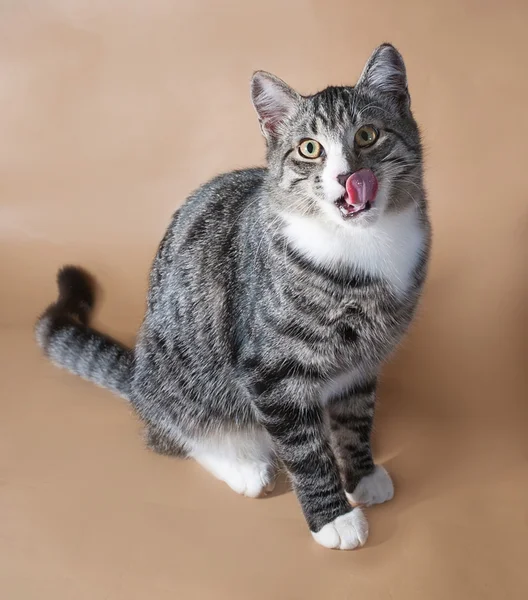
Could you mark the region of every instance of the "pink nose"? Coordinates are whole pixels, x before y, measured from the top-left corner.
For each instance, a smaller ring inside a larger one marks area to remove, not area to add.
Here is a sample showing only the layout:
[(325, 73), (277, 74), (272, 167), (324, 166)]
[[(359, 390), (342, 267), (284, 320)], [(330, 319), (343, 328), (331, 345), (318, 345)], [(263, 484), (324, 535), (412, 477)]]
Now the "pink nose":
[(360, 169), (348, 177), (345, 184), (347, 195), (345, 199), (348, 204), (363, 206), (368, 202), (372, 203), (376, 196), (378, 189), (378, 182), (376, 177), (370, 169)]

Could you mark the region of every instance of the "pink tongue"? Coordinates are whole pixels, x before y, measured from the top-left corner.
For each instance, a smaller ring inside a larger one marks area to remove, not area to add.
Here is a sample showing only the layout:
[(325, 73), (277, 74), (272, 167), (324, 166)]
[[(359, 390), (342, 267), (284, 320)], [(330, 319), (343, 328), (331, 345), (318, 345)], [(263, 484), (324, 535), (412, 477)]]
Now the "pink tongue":
[(363, 208), (368, 202), (372, 203), (374, 201), (378, 188), (378, 182), (376, 177), (370, 169), (362, 169), (352, 174), (347, 180), (346, 185), (347, 196), (344, 198), (348, 204), (357, 208)]

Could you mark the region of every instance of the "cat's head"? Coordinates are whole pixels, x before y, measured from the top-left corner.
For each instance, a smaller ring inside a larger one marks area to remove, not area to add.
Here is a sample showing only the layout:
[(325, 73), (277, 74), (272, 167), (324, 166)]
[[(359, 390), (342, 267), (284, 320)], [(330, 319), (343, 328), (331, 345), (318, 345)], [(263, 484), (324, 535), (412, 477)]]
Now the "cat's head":
[(404, 210), (412, 203), (422, 204), (422, 153), (418, 128), (411, 113), (405, 66), (402, 57), (392, 45), (384, 44), (377, 48), (368, 61), (355, 87), (330, 87), (311, 96), (302, 96), (277, 77), (261, 71), (255, 73), (252, 80), (252, 98), (267, 144), (269, 173), (279, 193), (274, 196), (281, 210), (289, 214), (312, 215), (324, 218), (345, 227), (372, 225), (382, 214)]

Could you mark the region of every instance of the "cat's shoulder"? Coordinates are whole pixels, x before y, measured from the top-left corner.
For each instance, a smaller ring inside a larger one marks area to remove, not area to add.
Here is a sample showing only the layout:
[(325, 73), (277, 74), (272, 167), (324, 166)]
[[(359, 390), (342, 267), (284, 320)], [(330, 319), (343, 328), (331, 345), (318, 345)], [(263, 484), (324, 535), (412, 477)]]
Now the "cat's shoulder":
[(215, 192), (225, 192), (229, 193), (236, 190), (242, 193), (252, 191), (263, 182), (267, 172), (267, 168), (252, 168), (246, 169), (236, 170), (217, 175), (202, 185), (193, 195)]

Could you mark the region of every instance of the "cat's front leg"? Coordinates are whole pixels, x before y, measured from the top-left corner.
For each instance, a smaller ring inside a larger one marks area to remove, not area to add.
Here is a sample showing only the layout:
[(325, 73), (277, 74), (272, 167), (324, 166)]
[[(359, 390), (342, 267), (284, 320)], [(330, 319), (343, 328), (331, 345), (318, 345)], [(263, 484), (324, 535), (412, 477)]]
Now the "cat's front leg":
[(363, 505), (367, 506), (384, 502), (392, 499), (394, 492), (392, 481), (386, 470), (381, 465), (375, 465), (372, 456), (370, 440), (374, 415), (376, 382), (374, 379), (353, 386), (328, 400), (327, 405), (332, 441), (342, 470), (346, 493), (349, 500), (353, 505)]
[(351, 509), (343, 488), (336, 459), (325, 427), (323, 410), (318, 402), (309, 400), (301, 403), (299, 394), (303, 389), (302, 383), (293, 379), (276, 382), (272, 386), (260, 383), (260, 392), (255, 400), (259, 420), (271, 436), (275, 445), (276, 452), (289, 472), (294, 488), (313, 536), (318, 543), (326, 547), (347, 550), (362, 546), (366, 541), (368, 534), (368, 524), (362, 511), (358, 508)]

